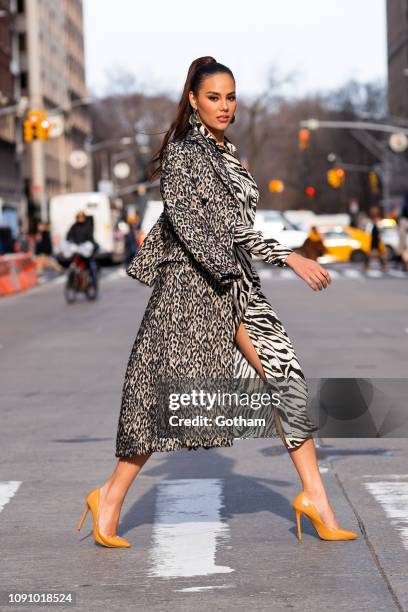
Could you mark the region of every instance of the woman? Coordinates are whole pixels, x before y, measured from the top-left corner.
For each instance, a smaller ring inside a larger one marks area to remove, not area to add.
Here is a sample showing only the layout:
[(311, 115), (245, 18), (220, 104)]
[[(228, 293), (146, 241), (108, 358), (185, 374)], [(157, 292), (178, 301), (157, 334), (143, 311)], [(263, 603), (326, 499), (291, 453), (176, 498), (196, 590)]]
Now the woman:
[(301, 478), (303, 489), (293, 502), (300, 540), (300, 513), (309, 516), (323, 539), (353, 539), (356, 534), (339, 528), (321, 479), (312, 432), (318, 429), (309, 419), (305, 408), (307, 393), (305, 379), (291, 343), (283, 326), (262, 292), (259, 278), (251, 264), (251, 255), (255, 254), (265, 262), (290, 267), (315, 291), (324, 289), (331, 280), (327, 271), (314, 261), (300, 256), (276, 241), (266, 244), (261, 233), (252, 229), (259, 192), (253, 177), (240, 163), (234, 145), (223, 133), (234, 120), (236, 108), (235, 81), (231, 70), (211, 57), (203, 57), (194, 61), (190, 67), (176, 117), (152, 163), (160, 160), (159, 172), (164, 211), (145, 239), (141, 248), (127, 270), (130, 276), (154, 287), (129, 358), (123, 388), (116, 442), (116, 455), (119, 459), (112, 475), (103, 486), (90, 492), (78, 528), (82, 525), (88, 509), (92, 511), (95, 540), (106, 546), (130, 546), (129, 542), (116, 535), (120, 512), (127, 490), (152, 452), (230, 446), (234, 443), (229, 431), (205, 432), (197, 429), (186, 435), (164, 434), (157, 384), (162, 380), (245, 378), (254, 374), (263, 381), (289, 384), (293, 392), (285, 396), (284, 406), (273, 410), (275, 420), (271, 436), (281, 436)]

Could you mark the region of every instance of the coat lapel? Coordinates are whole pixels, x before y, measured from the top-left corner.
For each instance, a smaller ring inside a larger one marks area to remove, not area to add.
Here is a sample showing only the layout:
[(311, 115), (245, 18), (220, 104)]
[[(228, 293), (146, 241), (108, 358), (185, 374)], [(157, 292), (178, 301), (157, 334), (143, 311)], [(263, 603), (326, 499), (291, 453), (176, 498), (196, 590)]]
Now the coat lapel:
[(193, 141), (199, 144), (208, 154), (215, 171), (229, 190), (237, 205), (240, 204), (233, 184), (229, 176), (229, 174), (222, 159), (222, 155), (215, 148), (201, 133), (191, 131), (186, 137), (185, 140)]

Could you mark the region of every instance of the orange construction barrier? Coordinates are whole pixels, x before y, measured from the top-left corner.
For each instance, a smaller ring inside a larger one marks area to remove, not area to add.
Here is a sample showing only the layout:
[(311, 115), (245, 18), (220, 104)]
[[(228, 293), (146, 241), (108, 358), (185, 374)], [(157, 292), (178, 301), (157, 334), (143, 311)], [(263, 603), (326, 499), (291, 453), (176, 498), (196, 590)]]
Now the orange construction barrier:
[(0, 256), (0, 296), (10, 295), (21, 291), (25, 291), (33, 287), (38, 284), (38, 278), (35, 263), (32, 257), (32, 253), (17, 253)]

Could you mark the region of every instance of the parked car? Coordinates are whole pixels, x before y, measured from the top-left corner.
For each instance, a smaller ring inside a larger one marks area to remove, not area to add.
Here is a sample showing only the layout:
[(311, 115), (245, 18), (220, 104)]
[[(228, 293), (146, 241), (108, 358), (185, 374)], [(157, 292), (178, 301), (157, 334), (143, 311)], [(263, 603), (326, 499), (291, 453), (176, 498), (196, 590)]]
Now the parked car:
[(399, 228), (397, 223), (395, 219), (389, 218), (383, 218), (378, 224), (381, 229), (381, 238), (385, 246), (386, 252), (386, 256), (388, 260), (392, 260), (401, 255), (400, 250), (400, 245)]
[[(261, 231), (266, 242), (269, 240), (277, 240), (283, 245), (294, 250), (298, 249), (302, 246), (308, 235), (308, 232), (301, 230), (293, 223), (286, 218), (284, 214), (279, 211), (273, 210), (257, 210), (253, 229), (257, 231)], [(255, 255), (253, 259), (258, 259)]]

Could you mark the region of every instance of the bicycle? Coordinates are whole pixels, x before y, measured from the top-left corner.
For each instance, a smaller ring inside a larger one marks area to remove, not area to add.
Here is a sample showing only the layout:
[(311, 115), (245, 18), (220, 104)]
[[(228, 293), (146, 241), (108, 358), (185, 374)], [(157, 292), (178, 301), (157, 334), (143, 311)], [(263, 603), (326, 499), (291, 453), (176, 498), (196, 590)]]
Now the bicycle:
[(93, 301), (97, 299), (99, 292), (98, 271), (95, 262), (90, 262), (90, 265), (94, 265), (95, 269), (93, 277), (91, 277), (87, 259), (92, 255), (94, 245), (89, 241), (78, 245), (73, 243), (69, 243), (71, 261), (67, 273), (67, 278), (64, 289), (65, 300), (70, 304), (76, 301), (78, 293), (84, 293), (89, 301)]

